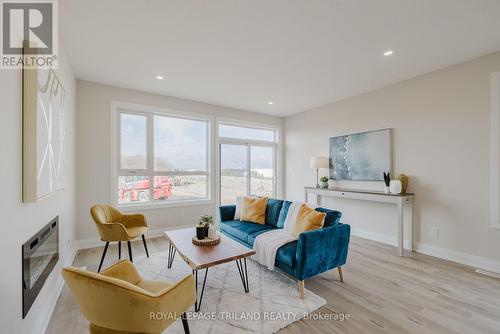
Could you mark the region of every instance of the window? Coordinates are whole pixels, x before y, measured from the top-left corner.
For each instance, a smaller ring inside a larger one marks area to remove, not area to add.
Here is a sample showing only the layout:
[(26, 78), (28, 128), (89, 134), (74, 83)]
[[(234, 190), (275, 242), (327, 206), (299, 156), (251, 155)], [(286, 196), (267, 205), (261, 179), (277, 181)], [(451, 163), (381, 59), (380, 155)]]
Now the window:
[(247, 195), (248, 184), (247, 157), (247, 145), (223, 144), (222, 142), (220, 145), (220, 201), (221, 205), (235, 204), (235, 200), (237, 196)]
[(276, 131), (269, 130), (265, 129), (261, 129), (244, 127), (225, 124), (219, 124), (219, 137), (245, 139), (249, 140), (266, 141), (272, 142), (276, 141)]
[(116, 203), (120, 205), (176, 203), (189, 201), (210, 200), (209, 161), (209, 119), (192, 118), (151, 111), (146, 112), (117, 108), (118, 155), (117, 162), (116, 187), (113, 191), (117, 197)]
[(250, 146), (250, 195), (272, 197), (274, 194), (274, 147), (256, 146)]
[(120, 141), (121, 143), (121, 169), (147, 169), (147, 135), (146, 137), (147, 129), (147, 117), (140, 115), (126, 114), (122, 114), (120, 119), (121, 137)]
[(237, 196), (252, 195), (258, 196), (275, 197), (277, 190), (277, 129), (271, 129), (255, 128), (229, 124), (219, 124), (218, 130), (219, 136), (220, 181), (219, 185), (220, 205), (234, 204)]

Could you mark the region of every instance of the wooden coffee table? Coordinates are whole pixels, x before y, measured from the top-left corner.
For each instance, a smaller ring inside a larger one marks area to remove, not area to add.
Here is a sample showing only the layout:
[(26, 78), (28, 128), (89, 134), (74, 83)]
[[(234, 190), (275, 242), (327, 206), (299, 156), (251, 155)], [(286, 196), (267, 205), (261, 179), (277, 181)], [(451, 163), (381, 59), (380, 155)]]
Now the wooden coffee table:
[[(255, 251), (244, 246), (219, 233), (221, 239), (220, 243), (214, 246), (197, 246), (192, 243), (192, 238), (196, 231), (194, 227), (168, 231), (164, 233), (169, 241), (169, 252), (167, 260), (167, 267), (170, 269), (177, 252), (182, 258), (192, 269), (195, 278), (196, 294), (195, 310), (197, 313), (200, 309), (209, 268), (224, 263), (235, 261), (238, 269), (245, 293), (249, 292), (248, 274), (247, 269), (246, 258), (255, 254)], [(198, 298), (198, 270), (206, 269), (200, 294)]]

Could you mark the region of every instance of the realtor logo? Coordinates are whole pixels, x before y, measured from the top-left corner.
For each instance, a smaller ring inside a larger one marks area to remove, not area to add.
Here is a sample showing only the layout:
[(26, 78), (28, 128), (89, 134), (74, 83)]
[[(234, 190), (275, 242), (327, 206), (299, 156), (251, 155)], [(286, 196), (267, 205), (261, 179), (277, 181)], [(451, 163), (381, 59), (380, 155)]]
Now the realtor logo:
[(2, 20), (1, 29), (1, 68), (10, 68), (33, 67), (52, 68), (57, 67), (57, 8), (57, 2), (48, 0), (34, 1), (27, 2), (21, 1), (5, 1), (1, 2), (1, 16)]

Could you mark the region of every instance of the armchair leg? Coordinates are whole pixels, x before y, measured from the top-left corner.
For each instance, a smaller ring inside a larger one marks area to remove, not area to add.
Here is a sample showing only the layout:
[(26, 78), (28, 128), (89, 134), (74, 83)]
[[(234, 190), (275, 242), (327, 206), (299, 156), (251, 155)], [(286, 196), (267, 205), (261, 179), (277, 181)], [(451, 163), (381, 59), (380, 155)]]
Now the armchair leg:
[(131, 242), (129, 241), (127, 241), (128, 247), (129, 259), (132, 263), (133, 261), (132, 253)]
[(304, 292), (305, 284), (303, 280), (299, 281), (298, 282), (299, 295), (300, 299), (304, 299)]
[(340, 277), (340, 281), (343, 282), (344, 282), (343, 271), (343, 269), (340, 265), (338, 268), (339, 275)]
[(101, 269), (106, 253), (109, 245), (109, 242), (106, 242), (103, 252), (100, 262), (97, 272), (99, 273)]
[(182, 321), (183, 327), (185, 334), (190, 334), (189, 326), (188, 323), (186, 315), (186, 313), (184, 312), (181, 317)]
[(118, 258), (120, 261), (121, 257), (121, 241), (118, 241)]
[(148, 248), (147, 247), (146, 240), (144, 235), (142, 235), (142, 239), (146, 253), (147, 257), (149, 258)]

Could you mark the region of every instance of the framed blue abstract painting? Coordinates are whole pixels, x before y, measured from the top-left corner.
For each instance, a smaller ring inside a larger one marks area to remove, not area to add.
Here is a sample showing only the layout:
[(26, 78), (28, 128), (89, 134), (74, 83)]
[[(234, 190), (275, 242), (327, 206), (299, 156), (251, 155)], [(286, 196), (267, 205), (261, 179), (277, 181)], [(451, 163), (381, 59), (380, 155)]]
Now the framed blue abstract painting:
[(383, 172), (392, 171), (392, 129), (379, 130), (332, 137), (329, 140), (329, 150), (330, 164), (329, 175), (331, 179), (340, 180), (379, 181), (383, 181)]

